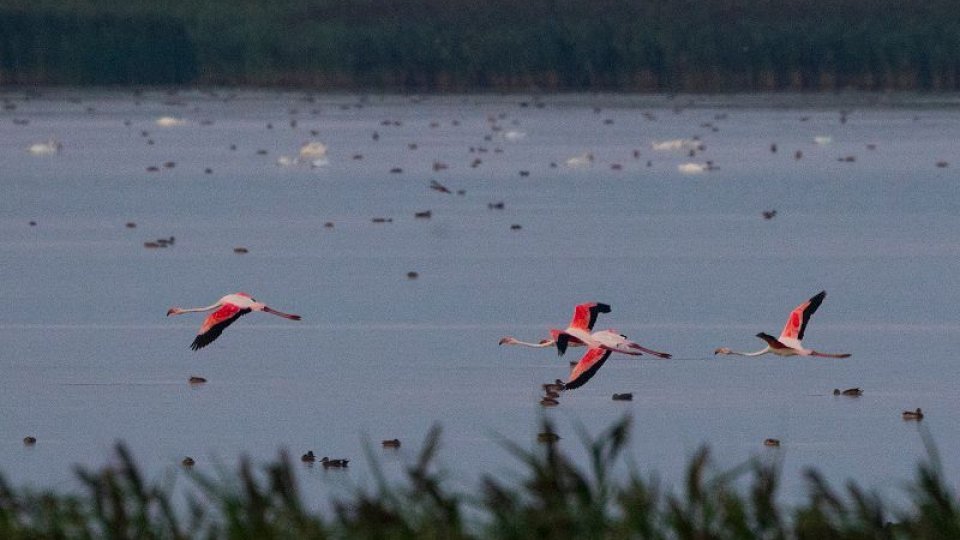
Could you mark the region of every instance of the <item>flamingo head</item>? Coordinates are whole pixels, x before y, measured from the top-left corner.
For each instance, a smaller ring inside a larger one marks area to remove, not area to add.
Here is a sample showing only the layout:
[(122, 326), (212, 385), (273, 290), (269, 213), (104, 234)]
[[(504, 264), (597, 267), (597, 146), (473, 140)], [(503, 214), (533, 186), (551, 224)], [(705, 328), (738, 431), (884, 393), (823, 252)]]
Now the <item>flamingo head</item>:
[(508, 336), (500, 339), (498, 344), (500, 345), (509, 344), (513, 344), (517, 342), (516, 338)]
[(717, 354), (730, 354), (732, 350), (726, 347), (719, 347), (721, 348), (717, 348), (714, 352), (715, 356)]
[(168, 311), (166, 315), (169, 316), (174, 315), (178, 315), (184, 312), (183, 311), (182, 309), (178, 307), (173, 307), (168, 310)]

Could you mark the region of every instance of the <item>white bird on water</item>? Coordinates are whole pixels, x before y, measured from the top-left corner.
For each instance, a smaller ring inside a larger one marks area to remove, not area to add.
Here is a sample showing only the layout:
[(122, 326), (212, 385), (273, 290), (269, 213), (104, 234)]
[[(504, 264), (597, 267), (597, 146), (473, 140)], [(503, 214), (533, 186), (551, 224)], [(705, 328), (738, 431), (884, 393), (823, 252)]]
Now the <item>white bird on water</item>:
[(32, 144), (28, 149), (28, 152), (34, 155), (54, 155), (58, 153), (62, 150), (62, 144), (54, 138), (52, 138), (45, 142)]
[(155, 121), (156, 125), (162, 127), (173, 127), (186, 125), (187, 121), (183, 119), (172, 117), (164, 116), (159, 118)]

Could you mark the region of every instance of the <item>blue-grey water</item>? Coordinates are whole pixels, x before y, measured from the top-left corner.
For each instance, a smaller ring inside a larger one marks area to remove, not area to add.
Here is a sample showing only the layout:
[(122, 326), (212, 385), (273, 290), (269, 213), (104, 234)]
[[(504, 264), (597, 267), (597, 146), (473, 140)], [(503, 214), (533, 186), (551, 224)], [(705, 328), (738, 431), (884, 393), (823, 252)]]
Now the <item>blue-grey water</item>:
[[(932, 434), (951, 480), (960, 472), (958, 360), (960, 287), (960, 100), (955, 96), (547, 96), (387, 97), (259, 92), (54, 92), (7, 92), (0, 127), (0, 471), (16, 485), (76, 490), (72, 467), (108, 464), (113, 443), (123, 439), (152, 476), (171, 472), (187, 454), (207, 473), (246, 454), (263, 463), (284, 449), (353, 459), (348, 472), (303, 467), (302, 487), (314, 501), (370, 483), (365, 447), (390, 478), (398, 478), (432, 424), (444, 427), (439, 462), (454, 484), (470, 489), (482, 473), (509, 479), (520, 465), (497, 441), (504, 437), (532, 450), (542, 418), (556, 420), (563, 450), (587, 465), (577, 429), (597, 433), (625, 414), (633, 417), (629, 458), (673, 486), (696, 448), (709, 444), (721, 469), (755, 457), (782, 459), (786, 498), (804, 493), (800, 471), (813, 465), (838, 484), (850, 479), (895, 497), (926, 453), (920, 430)], [(559, 408), (539, 406), (540, 383), (567, 376), (569, 360), (553, 351), (497, 346), (501, 335), (534, 341), (568, 322), (574, 304), (595, 300), (613, 305), (597, 328), (615, 328), (644, 345), (675, 354), (671, 361), (614, 356), (586, 386), (563, 394)], [(758, 331), (779, 334), (789, 310), (822, 289), (830, 293), (808, 327), (804, 345), (828, 352), (852, 352), (850, 359), (713, 356), (717, 346), (759, 350)], [(198, 353), (188, 348), (204, 316), (164, 317), (169, 306), (205, 306), (234, 291), (244, 291), (278, 309), (303, 315), (301, 323), (251, 313)], [(310, 140), (329, 146), (326, 166), (277, 165)], [(654, 150), (652, 143), (697, 137), (703, 150)], [(56, 155), (32, 155), (27, 148), (53, 137), (63, 145)], [(677, 165), (709, 161), (716, 170), (683, 175)], [(921, 424), (901, 420), (901, 411), (921, 407), (928, 414)], [(863, 387), (861, 398), (835, 398), (833, 388)], [(174, 246), (147, 250), (143, 243), (171, 236)], [(380, 439), (401, 438), (400, 452), (381, 450)], [(572, 168), (565, 161), (588, 152), (594, 161)], [(614, 392), (634, 392), (633, 402), (612, 402)], [(160, 117), (182, 118), (184, 125), (160, 127)], [(446, 185), (451, 195), (429, 189), (431, 179)], [(761, 445), (770, 436), (783, 441), (779, 450)], [(209, 379), (204, 386), (187, 385), (193, 375)]]

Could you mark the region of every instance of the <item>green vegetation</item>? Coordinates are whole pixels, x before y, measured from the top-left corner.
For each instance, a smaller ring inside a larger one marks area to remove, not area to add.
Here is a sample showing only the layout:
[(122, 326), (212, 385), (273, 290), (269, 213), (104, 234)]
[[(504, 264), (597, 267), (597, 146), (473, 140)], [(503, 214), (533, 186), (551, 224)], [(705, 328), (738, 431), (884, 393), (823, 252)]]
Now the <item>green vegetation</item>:
[(960, 11), (953, 0), (708, 0), (488, 0), (484, 2), (437, 0), (305, 0), (109, 1), (7, 0), (0, 9), (0, 83), (91, 84), (240, 84), (316, 88), (439, 91), (486, 90), (576, 90), (675, 91), (887, 89), (960, 90)]
[(535, 452), (506, 442), (521, 464), (521, 480), (509, 484), (491, 476), (484, 479), (478, 494), (466, 495), (449, 490), (433, 463), (438, 446), (439, 429), (432, 432), (401, 485), (390, 485), (380, 477), (375, 492), (357, 492), (351, 499), (334, 502), (334, 512), (310, 511), (299, 497), (294, 466), (286, 456), (260, 469), (243, 460), (235, 478), (224, 474), (217, 479), (190, 472), (190, 485), (179, 488), (188, 502), (175, 509), (173, 485), (146, 482), (124, 446), (117, 446), (117, 464), (97, 471), (78, 471), (86, 490), (77, 496), (16, 490), (0, 480), (0, 537), (7, 539), (36, 538), (299, 538), (654, 538), (818, 538), (960, 538), (960, 505), (934, 464), (921, 464), (909, 492), (912, 508), (892, 511), (878, 496), (849, 483), (844, 493), (833, 490), (817, 472), (807, 472), (806, 501), (790, 509), (777, 502), (778, 467), (754, 461), (732, 471), (713, 472), (707, 449), (696, 453), (688, 467), (682, 494), (660, 489), (656, 482), (645, 480), (633, 465), (614, 479), (612, 471), (622, 469), (622, 452), (628, 437), (628, 420), (622, 420), (588, 444), (589, 464), (584, 470), (559, 451), (559, 444), (545, 444)]

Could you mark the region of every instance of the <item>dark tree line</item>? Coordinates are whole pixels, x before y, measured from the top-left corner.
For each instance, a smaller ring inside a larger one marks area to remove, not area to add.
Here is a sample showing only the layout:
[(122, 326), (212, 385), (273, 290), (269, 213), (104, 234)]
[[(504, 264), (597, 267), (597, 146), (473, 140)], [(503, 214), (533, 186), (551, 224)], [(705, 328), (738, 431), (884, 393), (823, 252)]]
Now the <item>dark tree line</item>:
[(134, 0), (125, 3), (79, 2), (66, 7), (51, 0), (12, 5), (0, 10), (0, 82), (35, 82), (55, 84), (233, 84), (433, 91), (532, 89), (555, 90), (678, 91), (885, 89), (960, 90), (960, 10), (949, 0), (658, 0), (488, 0), (484, 2), (451, 2), (447, 0), (307, 0), (174, 2), (160, 12), (154, 1)]

